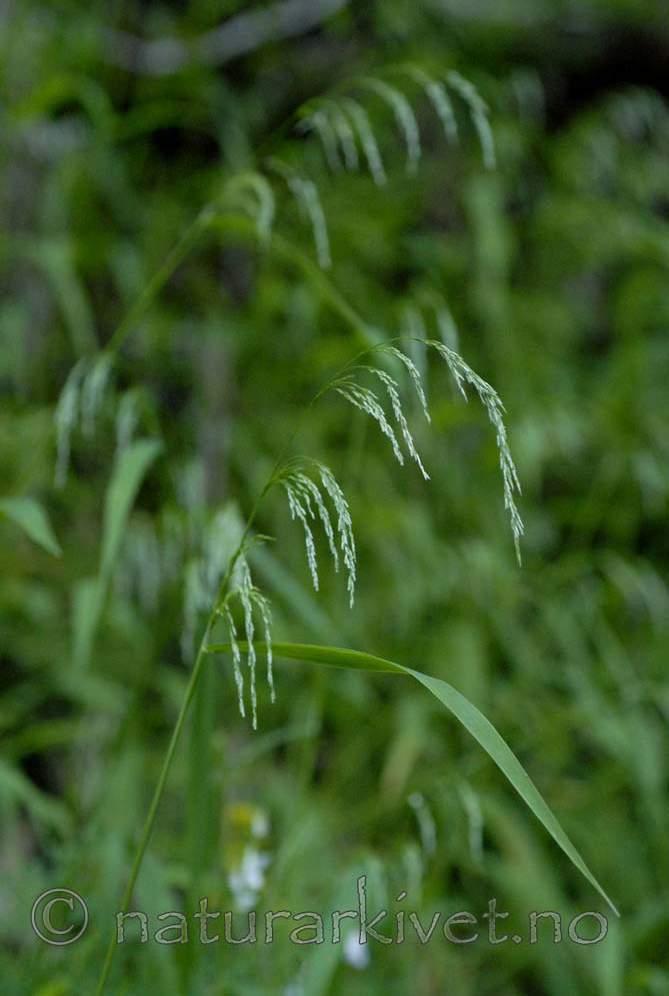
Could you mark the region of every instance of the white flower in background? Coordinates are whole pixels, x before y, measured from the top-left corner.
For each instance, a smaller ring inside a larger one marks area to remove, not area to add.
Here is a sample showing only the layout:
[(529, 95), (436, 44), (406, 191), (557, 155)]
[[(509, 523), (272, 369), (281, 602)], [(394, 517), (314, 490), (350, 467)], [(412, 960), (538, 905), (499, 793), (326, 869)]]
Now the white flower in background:
[(234, 897), (236, 905), (243, 912), (247, 912), (253, 908), (265, 884), (265, 871), (271, 861), (270, 856), (249, 844), (244, 850), (240, 864), (228, 877), (228, 884)]
[(356, 932), (349, 932), (345, 938), (343, 948), (343, 957), (345, 962), (352, 967), (358, 970), (363, 970), (368, 967), (370, 960), (370, 952), (367, 944), (361, 944), (359, 940), (359, 934)]

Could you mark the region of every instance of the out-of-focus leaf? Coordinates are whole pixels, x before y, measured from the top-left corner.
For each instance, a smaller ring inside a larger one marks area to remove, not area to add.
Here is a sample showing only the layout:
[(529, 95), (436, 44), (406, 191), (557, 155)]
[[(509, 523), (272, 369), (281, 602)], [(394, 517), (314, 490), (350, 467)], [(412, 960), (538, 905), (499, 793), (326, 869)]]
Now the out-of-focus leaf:
[(102, 591), (99, 578), (83, 578), (76, 586), (73, 594), (72, 617), (73, 643), (72, 653), (74, 666), (80, 670), (85, 667), (89, 661), (93, 642), (100, 615), (102, 603), (101, 595)]
[(55, 556), (60, 556), (62, 552), (46, 513), (43, 508), (36, 500), (26, 497), (0, 499), (0, 514), (8, 518), (21, 527), (30, 538), (44, 549)]
[(40, 824), (64, 832), (69, 826), (69, 815), (66, 808), (61, 802), (38, 789), (20, 770), (0, 760), (0, 799), (15, 805), (23, 805), (34, 817)]
[(160, 441), (152, 439), (140, 439), (128, 446), (118, 457), (105, 498), (104, 520), (100, 575), (104, 583), (108, 582), (117, 557), (128, 515), (144, 478), (150, 466), (157, 457), (162, 447)]
[[(362, 652), (336, 647), (281, 642), (272, 644), (273, 652), (278, 656), (337, 667), (409, 675), (426, 688), (449, 710), (480, 744), (497, 765), (524, 801), (575, 866), (606, 901), (613, 911), (618, 915), (616, 907), (587, 866), (523, 767), (502, 737), (485, 716), (466, 698), (447, 682), (388, 660)], [(212, 653), (229, 651), (229, 644), (216, 644), (208, 648)], [(264, 644), (257, 642), (256, 649), (264, 649)], [(240, 649), (246, 646), (240, 642)]]

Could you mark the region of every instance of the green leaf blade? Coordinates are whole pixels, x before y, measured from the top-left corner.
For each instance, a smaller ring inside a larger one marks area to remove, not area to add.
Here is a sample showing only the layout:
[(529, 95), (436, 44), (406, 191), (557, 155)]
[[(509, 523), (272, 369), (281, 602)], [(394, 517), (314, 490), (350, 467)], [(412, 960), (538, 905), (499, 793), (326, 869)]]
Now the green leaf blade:
[(459, 721), (477, 741), (489, 755), (553, 839), (581, 873), (603, 898), (618, 917), (620, 912), (592, 873), (523, 767), (511, 749), (492, 724), (470, 701), (447, 682), (407, 668), (407, 672), (432, 693)]
[(100, 575), (106, 585), (111, 575), (118, 555), (126, 521), (142, 482), (150, 466), (156, 459), (162, 448), (162, 442), (154, 439), (140, 439), (129, 445), (118, 457), (105, 498), (104, 520)]
[(0, 514), (11, 520), (17, 525), (36, 543), (54, 556), (61, 557), (62, 551), (46, 513), (42, 506), (34, 499), (26, 497), (0, 499)]
[[(452, 686), (443, 680), (367, 653), (341, 648), (316, 645), (272, 642), (272, 650), (276, 656), (342, 668), (403, 674), (411, 677), (434, 695), (477, 741), (495, 763), (535, 816), (574, 865), (607, 903), (616, 915), (620, 915), (615, 905), (592, 873), (508, 744), (481, 711)], [(207, 648), (211, 652), (228, 652), (229, 644), (215, 644)], [(259, 641), (256, 645), (257, 650), (263, 649), (265, 645)], [(240, 641), (240, 649), (246, 645)]]

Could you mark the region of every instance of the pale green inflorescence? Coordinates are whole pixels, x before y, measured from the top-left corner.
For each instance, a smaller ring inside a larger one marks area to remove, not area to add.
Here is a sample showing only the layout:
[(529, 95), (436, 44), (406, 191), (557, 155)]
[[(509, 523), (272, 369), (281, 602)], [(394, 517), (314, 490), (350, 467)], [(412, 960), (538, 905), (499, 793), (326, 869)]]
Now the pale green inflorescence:
[(273, 674), (271, 627), (271, 613), (268, 600), (259, 589), (254, 586), (249, 565), (243, 552), (237, 559), (228, 590), (216, 609), (217, 613), (226, 623), (233, 662), (233, 670), (237, 689), (240, 714), (245, 717), (244, 684), (241, 653), (238, 640), (238, 632), (233, 613), (233, 606), (236, 601), (241, 607), (243, 619), (244, 638), (246, 642), (252, 722), (253, 728), (257, 729), (257, 698), (256, 675), (257, 655), (255, 645), (255, 635), (256, 629), (254, 613), (259, 615), (262, 628), (266, 659), (266, 675), (272, 702), (276, 701)]
[[(356, 576), (356, 551), (349, 506), (343, 491), (330, 470), (318, 461), (304, 459), (291, 461), (280, 471), (275, 480), (286, 491), (291, 517), (301, 523), (304, 533), (306, 554), (314, 588), (318, 591), (319, 583), (315, 543), (310, 522), (320, 521), (331, 553), (335, 571), (339, 570), (340, 554), (347, 574), (347, 587), (350, 605), (353, 606)], [(326, 495), (335, 511), (335, 523), (334, 527), (325, 499)]]
[[(338, 98), (325, 97), (309, 103), (305, 108), (300, 127), (302, 131), (312, 130), (320, 139), (327, 164), (332, 171), (339, 170), (343, 161), (348, 170), (358, 170), (362, 162), (357, 150), (359, 142), (363, 161), (375, 184), (380, 187), (388, 181), (380, 150), (369, 113), (359, 100), (348, 94)], [(438, 118), (448, 143), (455, 143), (458, 139), (458, 123), (449, 88), (465, 106), (479, 139), (484, 165), (491, 170), (496, 164), (494, 139), (488, 116), (487, 105), (472, 82), (453, 69), (441, 79), (431, 75), (419, 66), (410, 64), (395, 68), (395, 74), (411, 80), (419, 86)], [(375, 76), (366, 76), (352, 83), (353, 89), (371, 91), (390, 108), (405, 144), (407, 156), (406, 169), (410, 174), (415, 173), (422, 155), (420, 128), (411, 102), (399, 87)]]
[[(260, 622), (266, 650), (268, 684), (274, 701), (271, 638), (271, 614), (267, 598), (254, 586), (244, 544), (235, 554), (234, 547), (239, 540), (239, 523), (229, 509), (217, 514), (202, 537), (201, 553), (191, 558), (185, 570), (183, 654), (191, 656), (198, 617), (212, 608), (227, 626), (240, 711), (245, 716), (244, 683), (239, 632), (245, 637), (253, 727), (257, 726), (255, 622)], [(420, 308), (407, 309), (408, 335), (401, 341), (411, 355), (389, 342), (380, 349), (409, 379), (426, 420), (430, 421), (425, 387), (427, 346), (435, 349), (447, 364), (458, 389), (466, 399), (466, 385), (473, 387), (494, 426), (504, 486), (504, 497), (518, 554), (523, 525), (513, 497), (520, 489), (516, 470), (509, 450), (501, 400), (492, 387), (477, 375), (456, 351), (457, 333), (448, 309), (434, 310), (442, 342), (427, 339)], [(302, 525), (308, 566), (315, 590), (320, 588), (314, 525), (320, 523), (336, 572), (342, 559), (345, 567), (349, 602), (353, 606), (356, 578), (356, 549), (348, 501), (330, 469), (311, 459), (290, 460), (271, 481), (285, 489), (291, 516)], [(330, 170), (358, 170), (364, 163), (375, 184), (385, 185), (387, 178), (378, 142), (367, 109), (351, 95), (326, 97), (312, 103), (302, 120), (302, 130), (312, 130), (319, 136)], [(397, 462), (404, 466), (404, 449), (427, 481), (428, 477), (404, 411), (401, 385), (394, 375), (377, 365), (350, 366), (328, 386), (373, 420), (390, 443)], [(56, 481), (61, 485), (67, 476), (72, 432), (80, 425), (85, 435), (91, 436), (111, 378), (112, 356), (103, 352), (94, 359), (82, 359), (75, 365), (64, 387), (56, 411), (58, 446)], [(437, 80), (418, 67), (406, 66), (399, 69), (421, 87), (437, 115), (450, 142), (458, 138), (457, 122), (447, 86), (465, 102), (480, 139), (485, 165), (495, 165), (494, 145), (485, 103), (471, 83), (454, 71)], [(222, 204), (245, 211), (255, 222), (259, 243), (269, 246), (276, 210), (275, 195), (267, 178), (257, 171), (246, 171), (226, 182)], [(323, 269), (331, 266), (330, 244), (325, 216), (316, 184), (283, 161), (271, 159), (268, 166), (282, 178), (311, 225), (318, 262)], [(415, 171), (422, 155), (419, 124), (409, 100), (398, 87), (375, 77), (363, 77), (353, 87), (372, 92), (390, 108), (406, 145), (408, 173)], [(131, 391), (121, 397), (116, 416), (117, 450), (122, 450), (131, 440), (140, 415), (139, 395)], [(156, 580), (154, 567), (139, 579), (143, 599), (154, 605)], [(363, 373), (382, 385), (389, 415), (375, 390), (357, 379)], [(145, 563), (159, 566), (159, 558), (149, 556), (149, 537), (142, 537)], [(236, 559), (224, 592), (218, 591), (232, 558)]]
[(270, 167), (284, 179), (300, 208), (310, 221), (318, 262), (323, 269), (328, 269), (331, 265), (330, 244), (325, 216), (316, 184), (311, 180), (303, 176), (286, 163), (275, 158), (270, 161)]

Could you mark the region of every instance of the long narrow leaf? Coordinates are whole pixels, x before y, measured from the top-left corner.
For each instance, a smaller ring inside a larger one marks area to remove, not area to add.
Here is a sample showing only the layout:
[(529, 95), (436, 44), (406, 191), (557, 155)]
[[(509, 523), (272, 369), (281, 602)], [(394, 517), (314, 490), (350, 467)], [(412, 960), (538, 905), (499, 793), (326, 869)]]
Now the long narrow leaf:
[[(558, 845), (618, 916), (617, 909), (588, 867), (517, 758), (489, 720), (465, 697), (448, 683), (394, 662), (365, 653), (342, 648), (292, 643), (272, 643), (272, 649), (276, 656), (337, 667), (408, 675), (426, 688), (447, 708), (472, 735), (489, 755)], [(207, 648), (212, 652), (226, 652), (230, 647), (226, 644), (217, 644)], [(259, 642), (256, 649), (263, 648)]]
[(40, 504), (32, 498), (23, 497), (1, 499), (0, 504), (0, 516), (5, 516), (21, 527), (30, 538), (48, 552), (55, 556), (61, 556), (61, 550), (46, 513)]
[(140, 439), (128, 446), (119, 456), (106, 495), (100, 573), (101, 577), (107, 582), (113, 570), (128, 516), (142, 481), (149, 467), (158, 455), (162, 447), (160, 441), (152, 439)]

